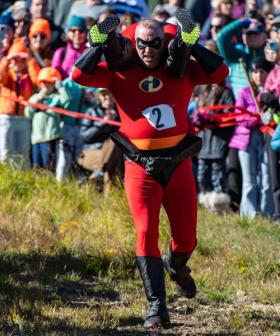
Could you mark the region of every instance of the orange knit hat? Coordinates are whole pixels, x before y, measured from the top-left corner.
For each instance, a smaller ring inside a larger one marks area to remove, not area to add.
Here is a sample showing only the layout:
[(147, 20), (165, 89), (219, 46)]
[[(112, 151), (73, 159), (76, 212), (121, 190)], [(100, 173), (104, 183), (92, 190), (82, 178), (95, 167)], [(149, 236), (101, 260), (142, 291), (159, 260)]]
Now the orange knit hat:
[(24, 58), (28, 58), (29, 52), (29, 50), (25, 43), (24, 39), (22, 38), (15, 38), (8, 52), (8, 57), (10, 58), (14, 56), (16, 56)]
[(41, 33), (46, 35), (49, 41), (51, 40), (51, 31), (50, 24), (48, 20), (41, 18), (39, 18), (35, 20), (30, 27), (29, 34), (29, 38), (31, 41), (32, 36), (37, 33)]
[(41, 82), (45, 82), (54, 83), (58, 80), (62, 80), (62, 77), (59, 71), (56, 69), (52, 67), (46, 67), (41, 69), (38, 76), (38, 79), (39, 87)]

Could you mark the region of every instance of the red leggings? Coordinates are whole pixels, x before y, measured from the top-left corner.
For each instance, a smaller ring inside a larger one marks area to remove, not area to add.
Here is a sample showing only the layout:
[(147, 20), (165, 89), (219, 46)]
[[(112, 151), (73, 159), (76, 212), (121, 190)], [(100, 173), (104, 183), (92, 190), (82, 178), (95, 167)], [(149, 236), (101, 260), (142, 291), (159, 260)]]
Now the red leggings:
[(145, 169), (133, 162), (129, 161), (125, 161), (125, 188), (129, 204), (136, 230), (136, 256), (151, 256), (160, 257), (160, 252), (158, 247), (159, 227), (159, 214), (162, 203), (169, 218), (171, 228), (172, 244), (172, 250), (176, 252), (192, 252), (196, 244), (197, 203), (196, 189), (192, 171), (192, 164), (189, 158), (180, 164), (176, 169), (165, 188), (163, 188), (153, 177), (146, 174)]

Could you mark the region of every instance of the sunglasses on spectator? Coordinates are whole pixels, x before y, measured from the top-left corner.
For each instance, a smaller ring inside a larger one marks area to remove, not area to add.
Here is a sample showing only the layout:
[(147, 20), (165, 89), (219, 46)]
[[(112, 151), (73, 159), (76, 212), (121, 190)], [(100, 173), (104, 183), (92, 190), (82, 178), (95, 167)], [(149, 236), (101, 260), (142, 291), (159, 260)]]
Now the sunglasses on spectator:
[(14, 24), (17, 25), (21, 23), (22, 22), (25, 24), (29, 24), (30, 21), (26, 19), (22, 19), (18, 20), (14, 20)]
[(148, 47), (151, 48), (155, 49), (159, 49), (161, 46), (163, 41), (164, 40), (158, 37), (150, 41), (141, 40), (143, 39), (137, 37), (136, 40), (137, 45), (138, 49), (143, 50)]
[(84, 33), (85, 31), (83, 29), (79, 28), (73, 28), (69, 30), (70, 32), (75, 33), (75, 32)]
[(273, 26), (271, 29), (271, 31), (279, 32), (280, 30), (280, 26)]
[(274, 19), (274, 15), (272, 14), (268, 14), (267, 17), (268, 20), (273, 20)]
[(31, 37), (35, 39), (39, 37), (41, 39), (45, 39), (48, 37), (44, 34), (42, 33), (39, 33), (35, 34)]
[(220, 3), (227, 5), (232, 5), (232, 2), (228, 1), (223, 1)]
[(217, 31), (223, 28), (223, 26), (221, 25), (211, 25), (211, 29), (212, 28)]

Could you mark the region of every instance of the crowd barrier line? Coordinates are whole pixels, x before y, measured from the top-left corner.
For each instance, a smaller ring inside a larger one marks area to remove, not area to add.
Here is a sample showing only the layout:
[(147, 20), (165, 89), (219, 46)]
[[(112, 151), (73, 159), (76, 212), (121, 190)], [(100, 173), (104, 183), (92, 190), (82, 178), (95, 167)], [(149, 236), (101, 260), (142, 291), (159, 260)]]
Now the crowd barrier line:
[(63, 108), (55, 107), (40, 103), (34, 103), (24, 100), (24, 99), (12, 96), (8, 96), (0, 95), (1, 98), (4, 98), (15, 102), (21, 104), (25, 106), (29, 106), (40, 110), (50, 110), (57, 113), (68, 116), (80, 119), (88, 119), (90, 120), (102, 122), (113, 126), (120, 126), (121, 124), (120, 122), (112, 120), (109, 120), (102, 118), (91, 116), (90, 116), (86, 114), (75, 111), (68, 110)]
[[(254, 118), (260, 119), (260, 112), (251, 112), (242, 107), (240, 107), (233, 105), (212, 105), (212, 106), (199, 107), (199, 112), (208, 120), (216, 121), (217, 125), (209, 125), (204, 128), (220, 128), (233, 126), (237, 126), (240, 121), (240, 117), (242, 117), (242, 121), (248, 121)], [(29, 106), (41, 110), (50, 110), (59, 114), (68, 116), (80, 119), (87, 119), (97, 121), (117, 127), (121, 126), (120, 122), (92, 116), (82, 113), (75, 111), (68, 110), (63, 108), (55, 107), (40, 103), (33, 103), (17, 97), (0, 95), (1, 98), (4, 98), (26, 106)], [(269, 133), (272, 137), (274, 133), (273, 125), (260, 125), (259, 130), (264, 133)], [(223, 110), (231, 110), (235, 110), (235, 112), (227, 112), (218, 114), (208, 113), (208, 111)], [(240, 112), (236, 112), (237, 109)]]

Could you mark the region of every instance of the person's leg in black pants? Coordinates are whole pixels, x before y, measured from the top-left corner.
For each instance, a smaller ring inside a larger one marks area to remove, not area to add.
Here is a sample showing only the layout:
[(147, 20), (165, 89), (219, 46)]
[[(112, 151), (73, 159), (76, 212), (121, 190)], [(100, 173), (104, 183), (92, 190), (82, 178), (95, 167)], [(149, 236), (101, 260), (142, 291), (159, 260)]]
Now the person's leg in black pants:
[(240, 164), (238, 154), (238, 149), (233, 148), (229, 148), (227, 159), (227, 191), (231, 199), (231, 209), (234, 211), (238, 211), (241, 199), (242, 191), (242, 177)]

